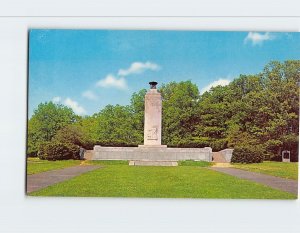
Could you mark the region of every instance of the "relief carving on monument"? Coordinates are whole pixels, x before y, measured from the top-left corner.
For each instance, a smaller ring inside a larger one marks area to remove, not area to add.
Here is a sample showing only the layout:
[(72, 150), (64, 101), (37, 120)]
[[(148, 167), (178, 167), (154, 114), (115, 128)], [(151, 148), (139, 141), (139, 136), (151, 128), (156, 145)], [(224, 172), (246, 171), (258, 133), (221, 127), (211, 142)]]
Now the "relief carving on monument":
[(153, 127), (154, 128), (149, 129), (147, 133), (147, 139), (150, 140), (157, 140), (158, 138), (157, 132), (157, 128)]

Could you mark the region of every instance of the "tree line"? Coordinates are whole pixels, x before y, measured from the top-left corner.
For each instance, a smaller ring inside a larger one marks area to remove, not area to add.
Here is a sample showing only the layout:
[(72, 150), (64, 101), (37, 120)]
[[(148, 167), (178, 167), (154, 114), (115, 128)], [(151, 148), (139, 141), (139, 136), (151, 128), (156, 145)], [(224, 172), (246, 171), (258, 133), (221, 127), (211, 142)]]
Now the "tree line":
[[(210, 146), (215, 152), (226, 148), (257, 147), (262, 151), (266, 160), (279, 159), (282, 150), (290, 150), (294, 161), (298, 160), (299, 100), (300, 60), (290, 60), (283, 62), (275, 61), (268, 63), (260, 73), (251, 75), (241, 75), (226, 86), (217, 86), (204, 93), (200, 94), (197, 85), (189, 81), (173, 82), (162, 84), (159, 89), (163, 99), (162, 142), (170, 147), (201, 147)], [(144, 97), (146, 93), (146, 88), (132, 94), (130, 104), (126, 106), (116, 105), (108, 105), (98, 112), (90, 116), (79, 117), (69, 107), (51, 102), (42, 103), (38, 105), (28, 123), (27, 154), (31, 156), (36, 156), (42, 144), (56, 141), (74, 144), (90, 150), (96, 144), (107, 146), (136, 146), (143, 143), (144, 115)]]

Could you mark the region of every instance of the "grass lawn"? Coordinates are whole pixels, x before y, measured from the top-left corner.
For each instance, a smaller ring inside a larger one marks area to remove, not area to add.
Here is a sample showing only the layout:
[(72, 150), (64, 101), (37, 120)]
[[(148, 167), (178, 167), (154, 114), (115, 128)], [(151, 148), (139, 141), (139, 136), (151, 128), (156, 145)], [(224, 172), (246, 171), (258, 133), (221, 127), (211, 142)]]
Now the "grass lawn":
[(213, 162), (201, 161), (186, 160), (184, 161), (178, 161), (178, 165), (181, 166), (192, 166), (205, 167), (212, 166), (214, 163)]
[(87, 196), (96, 197), (146, 197), (169, 198), (224, 198), (271, 199), (296, 199), (295, 195), (285, 192), (280, 191), (255, 183), (210, 170), (202, 166), (195, 166), (159, 167), (128, 166), (128, 163), (117, 161), (88, 161), (88, 163), (103, 165), (105, 166), (97, 170), (91, 171), (64, 182), (53, 185), (41, 190), (28, 194), (34, 196), (79, 196), (83, 197)]
[(29, 175), (47, 171), (52, 170), (61, 169), (67, 167), (78, 165), (82, 162), (78, 160), (71, 160), (53, 161), (41, 160), (38, 158), (28, 158), (27, 161), (27, 175)]
[(250, 164), (233, 164), (234, 167), (239, 169), (266, 174), (284, 178), (288, 178), (290, 179), (297, 180), (298, 178), (298, 163), (292, 162), (293, 163), (274, 162), (266, 161), (262, 163)]

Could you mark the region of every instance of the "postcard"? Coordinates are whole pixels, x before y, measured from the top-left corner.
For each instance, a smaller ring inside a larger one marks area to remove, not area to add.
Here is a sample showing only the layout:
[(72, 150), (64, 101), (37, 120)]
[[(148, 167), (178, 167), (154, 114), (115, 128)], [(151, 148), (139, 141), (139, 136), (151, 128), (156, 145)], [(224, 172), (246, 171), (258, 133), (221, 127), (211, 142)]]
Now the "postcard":
[(298, 187), (299, 99), (300, 63), (300, 32), (198, 31), (144, 30), (105, 30), (31, 29), (28, 33), (29, 44), (28, 53), (28, 116), (26, 161), (27, 165), (27, 195), (32, 196), (166, 198), (278, 199), (297, 199)]

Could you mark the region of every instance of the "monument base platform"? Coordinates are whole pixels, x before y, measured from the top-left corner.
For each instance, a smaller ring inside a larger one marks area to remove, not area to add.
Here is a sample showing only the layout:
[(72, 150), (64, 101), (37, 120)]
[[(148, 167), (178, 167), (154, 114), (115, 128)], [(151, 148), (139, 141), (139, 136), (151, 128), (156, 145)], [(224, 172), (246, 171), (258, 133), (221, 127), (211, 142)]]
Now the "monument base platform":
[(190, 160), (205, 161), (212, 162), (212, 150), (210, 147), (200, 148), (169, 148), (165, 146), (153, 146), (131, 147), (104, 147), (96, 145), (92, 151), (88, 151), (88, 156), (85, 155), (84, 157), (89, 160), (115, 160), (152, 161), (169, 161)]

